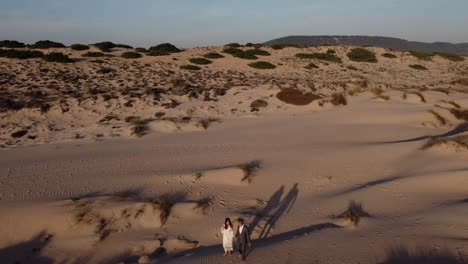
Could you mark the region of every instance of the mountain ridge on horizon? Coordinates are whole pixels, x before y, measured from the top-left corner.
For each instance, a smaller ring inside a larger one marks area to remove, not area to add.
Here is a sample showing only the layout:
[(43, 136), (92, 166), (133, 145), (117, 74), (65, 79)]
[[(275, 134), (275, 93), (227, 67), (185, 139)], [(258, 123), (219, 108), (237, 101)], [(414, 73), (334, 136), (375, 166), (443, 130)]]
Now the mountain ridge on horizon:
[(275, 45), (304, 45), (308, 46), (331, 45), (341, 45), (364, 46), (373, 46), (391, 49), (401, 51), (439, 52), (454, 53), (460, 55), (468, 55), (468, 43), (463, 43), (435, 42), (429, 43), (427, 42), (411, 41), (399, 38), (379, 36), (349, 35), (313, 35), (309, 36), (305, 35), (293, 35), (270, 40), (262, 44), (270, 46)]

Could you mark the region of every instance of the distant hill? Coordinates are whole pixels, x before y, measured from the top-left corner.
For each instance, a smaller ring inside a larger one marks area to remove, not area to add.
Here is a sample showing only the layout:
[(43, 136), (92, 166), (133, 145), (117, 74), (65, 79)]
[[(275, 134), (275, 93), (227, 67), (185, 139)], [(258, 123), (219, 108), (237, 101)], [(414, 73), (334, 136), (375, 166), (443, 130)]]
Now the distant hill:
[(298, 45), (307, 45), (316, 46), (328, 44), (329, 45), (341, 45), (364, 46), (373, 46), (387, 48), (400, 51), (408, 51), (437, 52), (442, 52), (453, 53), (461, 55), (468, 55), (468, 43), (455, 44), (443, 42), (426, 43), (422, 42), (409, 41), (397, 38), (373, 36), (289, 36), (268, 41), (263, 44), (268, 45), (283, 45), (287, 44)]

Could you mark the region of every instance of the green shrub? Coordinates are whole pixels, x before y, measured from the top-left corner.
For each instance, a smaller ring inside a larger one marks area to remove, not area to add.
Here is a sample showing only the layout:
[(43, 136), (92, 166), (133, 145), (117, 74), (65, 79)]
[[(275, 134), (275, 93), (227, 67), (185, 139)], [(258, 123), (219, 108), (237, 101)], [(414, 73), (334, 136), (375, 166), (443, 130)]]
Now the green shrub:
[(58, 42), (54, 42), (49, 40), (40, 40), (42, 41), (37, 41), (37, 42), (29, 46), (30, 48), (35, 49), (41, 49), (58, 48), (63, 48), (67, 47), (63, 44)]
[(246, 53), (254, 54), (252, 55), (265, 56), (270, 56), (271, 54), (267, 51), (257, 48), (256, 49), (248, 50), (247, 49)]
[(263, 61), (260, 61), (256, 62), (248, 64), (250, 67), (258, 69), (275, 69), (276, 67), (276, 66), (268, 62)]
[(190, 62), (194, 64), (203, 65), (211, 64), (212, 62), (212, 61), (205, 58), (191, 58), (193, 59), (189, 59)]
[(373, 52), (363, 48), (353, 48), (347, 55), (348, 57), (351, 61), (360, 62), (376, 63), (378, 61), (375, 54)]
[(432, 61), (432, 58), (433, 54), (423, 52), (413, 51), (408, 52), (413, 56), (421, 60), (428, 61)]
[(23, 59), (40, 58), (44, 56), (44, 54), (40, 51), (25, 50), (5, 49), (0, 49), (0, 57), (10, 58)]
[(84, 57), (106, 57), (107, 55), (101, 52), (87, 52), (81, 55)]
[(238, 43), (228, 43), (230, 44), (226, 44), (225, 47), (238, 48), (243, 46)]
[(312, 59), (321, 60), (338, 63), (342, 63), (342, 59), (333, 54), (325, 53), (299, 53), (295, 55), (297, 56), (295, 57), (302, 59)]
[(136, 50), (134, 51), (141, 53), (147, 53), (148, 51), (146, 48), (138, 47), (134, 49)]
[(193, 65), (183, 65), (179, 67), (181, 68), (179, 69), (189, 70), (196, 71), (201, 70), (201, 68), (197, 66)]
[(131, 59), (137, 59), (143, 57), (143, 55), (139, 53), (135, 52), (124, 52), (121, 56), (122, 58)]
[(414, 65), (409, 65), (410, 68), (418, 70), (428, 70), (425, 66), (417, 64), (412, 64)]
[(386, 58), (391, 58), (392, 59), (397, 58), (397, 56), (391, 53), (385, 53), (381, 55)]
[(464, 57), (460, 56), (459, 55), (450, 53), (437, 52), (433, 54), (436, 55), (451, 61), (457, 62), (462, 61), (464, 61)]
[(23, 48), (27, 46), (23, 43), (13, 40), (2, 40), (4, 41), (0, 41), (0, 47), (11, 48)]
[(89, 50), (89, 46), (81, 44), (74, 44), (69, 47), (73, 50), (79, 51), (88, 50)]
[(46, 54), (43, 58), (43, 60), (50, 62), (69, 63), (71, 63), (75, 61), (73, 60), (66, 55), (62, 53), (58, 52), (51, 52), (53, 53)]
[(224, 58), (224, 56), (218, 53), (214, 52), (211, 52), (204, 55), (204, 57), (208, 59), (217, 59)]
[[(164, 54), (177, 53), (182, 51), (175, 46), (169, 43), (164, 43), (156, 46), (153, 46), (149, 48), (149, 52), (156, 52), (153, 54)], [(162, 56), (160, 55), (151, 55), (154, 56)]]
[(231, 55), (238, 58), (250, 60), (255, 60), (259, 58), (251, 52), (247, 52), (237, 48), (227, 48), (223, 50), (223, 52)]

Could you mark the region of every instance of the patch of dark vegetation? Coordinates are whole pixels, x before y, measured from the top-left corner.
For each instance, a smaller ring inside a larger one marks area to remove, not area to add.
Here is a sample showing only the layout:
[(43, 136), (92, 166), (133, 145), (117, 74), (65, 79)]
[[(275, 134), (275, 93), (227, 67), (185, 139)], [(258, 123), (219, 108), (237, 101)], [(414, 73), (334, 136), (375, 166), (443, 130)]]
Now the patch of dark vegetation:
[(82, 44), (73, 44), (69, 47), (73, 50), (80, 51), (88, 50), (90, 49), (89, 46)]
[(428, 248), (419, 248), (412, 252), (406, 247), (400, 246), (387, 250), (386, 257), (384, 261), (378, 264), (468, 264), (468, 259), (461, 253), (456, 254), (448, 250), (443, 250), (435, 248), (430, 249)]
[(347, 54), (348, 57), (351, 61), (360, 62), (374, 63), (378, 62), (378, 61), (374, 52), (368, 50), (363, 48), (354, 48), (348, 53)]
[(170, 215), (175, 202), (169, 195), (162, 195), (155, 200), (154, 203), (156, 206), (160, 211), (160, 217), (161, 225), (165, 225)]
[(458, 119), (461, 120), (468, 121), (468, 110), (464, 110), (453, 108), (449, 111)]
[(202, 69), (198, 66), (194, 65), (181, 65), (180, 68), (181, 69), (195, 71), (201, 70)]
[(69, 56), (59, 52), (51, 52), (53, 53), (46, 54), (43, 58), (43, 60), (50, 62), (67, 63), (73, 63), (74, 61), (73, 59), (69, 58)]
[(23, 48), (27, 46), (24, 43), (13, 40), (2, 40), (4, 41), (0, 41), (0, 47), (9, 48)]
[(214, 52), (211, 52), (204, 55), (204, 57), (208, 59), (217, 59), (224, 58), (224, 56), (218, 53)]
[(409, 53), (413, 56), (421, 60), (428, 61), (432, 61), (433, 54), (429, 53), (422, 52), (416, 51), (410, 51)]
[(123, 44), (116, 44), (112, 42), (106, 41), (107, 42), (102, 42), (93, 44), (91, 44), (100, 50), (100, 51), (105, 52), (110, 52), (113, 50), (111, 49), (117, 48), (132, 49), (133, 47)]
[(139, 117), (130, 116), (130, 117), (125, 118), (125, 120), (126, 122), (131, 124), (132, 126), (132, 135), (134, 135), (138, 137), (142, 137), (142, 136), (146, 135), (149, 130), (148, 123), (152, 121), (151, 119), (142, 119)]
[(205, 58), (192, 58), (188, 60), (190, 61), (190, 62), (194, 64), (203, 65), (207, 65), (212, 63), (212, 61)]
[(104, 57), (109, 56), (101, 52), (87, 52), (83, 54), (82, 57)]
[(370, 214), (366, 212), (363, 208), (361, 203), (358, 203), (354, 201), (351, 201), (348, 206), (347, 210), (335, 217), (338, 218), (342, 218), (347, 220), (352, 223), (356, 226), (358, 225), (362, 217), (370, 217)]
[(336, 51), (332, 49), (328, 49), (326, 53), (331, 54), (336, 54)]
[(248, 50), (245, 52), (258, 56), (269, 56), (271, 55), (268, 51), (257, 48), (256, 49)]
[(22, 59), (42, 58), (44, 55), (41, 51), (27, 50), (6, 49), (5, 49), (0, 49), (0, 57)]
[(251, 183), (252, 182), (254, 177), (256, 176), (258, 171), (260, 168), (260, 162), (258, 161), (253, 161), (251, 162), (239, 165), (238, 167), (243, 171), (244, 175), (244, 176), (241, 180), (241, 182), (248, 181), (246, 182)]
[(225, 47), (236, 48), (242, 47), (243, 46), (238, 43), (228, 43), (230, 44), (226, 44)]
[(343, 93), (334, 93), (331, 98), (329, 102), (336, 106), (341, 105), (347, 105), (347, 99), (345, 94)]
[(237, 48), (230, 47), (224, 49), (223, 52), (232, 55), (233, 57), (242, 58), (240, 59), (255, 60), (259, 58), (254, 54), (250, 52), (242, 50)]
[(135, 47), (135, 51), (141, 53), (146, 53), (149, 51), (145, 48), (141, 47), (137, 47), (136, 49)]
[(11, 137), (16, 138), (20, 138), (26, 135), (29, 132), (26, 130), (20, 130), (18, 131), (17, 131), (11, 134)]
[(262, 61), (258, 61), (253, 63), (248, 64), (250, 67), (258, 69), (275, 69), (276, 67), (276, 66), (268, 62)]
[(54, 42), (49, 40), (40, 40), (42, 41), (37, 41), (37, 42), (33, 44), (28, 46), (29, 48), (36, 49), (42, 49), (59, 48), (63, 48), (67, 47), (63, 44), (58, 42)]
[(305, 93), (300, 90), (299, 90), (292, 88), (283, 88), (276, 96), (279, 100), (285, 103), (295, 105), (302, 106), (307, 105), (309, 104), (315, 100), (322, 98), (321, 96), (311, 93)]
[(440, 52), (435, 52), (434, 55), (436, 55), (448, 60), (455, 62), (457, 62), (464, 61), (464, 57), (460, 56), (456, 54)]
[(342, 59), (338, 57), (334, 54), (326, 53), (299, 53), (295, 55), (297, 58), (304, 59), (311, 59), (327, 61), (337, 63), (342, 63)]
[(391, 53), (386, 53), (382, 54), (382, 57), (393, 59), (397, 58), (397, 56), (395, 54)]
[[(150, 47), (149, 50), (150, 54), (152, 52), (162, 54), (168, 54), (181, 52), (182, 51), (172, 44), (168, 43), (164, 43), (154, 46)], [(154, 56), (153, 54), (152, 56)]]
[(408, 66), (410, 67), (410, 68), (418, 70), (427, 70), (429, 69), (425, 67), (425, 66), (417, 64), (413, 64)]
[(121, 56), (122, 58), (131, 59), (135, 59), (142, 58), (143, 56), (142, 54), (135, 52), (130, 51), (128, 52), (124, 52)]
[(319, 66), (313, 63), (309, 63), (305, 68), (310, 70), (313, 69), (318, 69), (319, 67)]
[(262, 99), (258, 99), (254, 101), (250, 104), (251, 109), (252, 108), (263, 108), (268, 106), (268, 102)]

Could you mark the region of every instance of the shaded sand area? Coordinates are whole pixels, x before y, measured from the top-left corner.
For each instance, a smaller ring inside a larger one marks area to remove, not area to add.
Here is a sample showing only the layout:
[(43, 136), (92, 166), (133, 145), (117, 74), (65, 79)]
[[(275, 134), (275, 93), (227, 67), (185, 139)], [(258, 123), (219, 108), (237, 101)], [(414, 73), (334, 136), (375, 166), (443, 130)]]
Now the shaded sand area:
[[(220, 263), (223, 257), (218, 230), (224, 218), (242, 216), (253, 226), (254, 249), (247, 260), (253, 263), (332, 263), (373, 263), (384, 260), (386, 250), (392, 246), (426, 247), (467, 253), (468, 225), (466, 220), (468, 191), (468, 152), (458, 152), (451, 148), (420, 150), (427, 140), (421, 136), (440, 135), (451, 130), (429, 128), (415, 125), (422, 115), (416, 114), (423, 104), (382, 103), (359, 98), (348, 106), (317, 113), (285, 114), (255, 118), (231, 120), (214, 126), (209, 131), (172, 134), (155, 133), (140, 139), (118, 139), (95, 143), (54, 144), (1, 150), (0, 169), (2, 189), (0, 256), (14, 259), (54, 259), (56, 263), (88, 262), (93, 263), (116, 263), (122, 260), (131, 263), (143, 255), (153, 255), (155, 261), (182, 263)], [(359, 201), (371, 217), (362, 218), (357, 226), (333, 216), (345, 211), (350, 200)], [(160, 219), (161, 204), (150, 199), (164, 195), (174, 204), (163, 226)], [(253, 174), (243, 182), (245, 172), (239, 165), (254, 162)], [(168, 255), (157, 253), (160, 246), (164, 247)], [(47, 239), (33, 237), (41, 232)], [(233, 256), (229, 260), (235, 263), (239, 260)]]
[[(46, 62), (38, 59), (20, 60), (1, 58), (0, 93), (0, 261), (7, 263), (240, 263), (236, 255), (224, 258), (219, 230), (225, 218), (244, 218), (251, 229), (254, 246), (247, 259), (248, 263), (425, 263), (433, 259), (443, 263), (466, 263), (462, 258), (468, 254), (468, 123), (467, 60), (453, 61), (440, 55), (428, 57), (368, 47), (378, 58), (378, 62), (358, 62), (347, 56), (354, 47), (287, 47), (279, 50), (263, 47), (271, 55), (260, 57), (277, 68), (260, 69), (247, 66), (253, 61), (233, 56), (220, 47), (207, 47), (154, 57), (150, 56), (129, 60), (119, 57), (123, 50), (117, 49), (98, 59), (84, 58), (80, 52), (58, 48), (77, 61), (65, 64)], [(219, 52), (224, 56), (194, 72), (180, 67), (209, 52)]]

